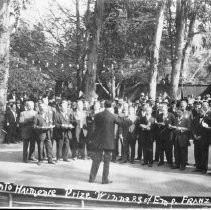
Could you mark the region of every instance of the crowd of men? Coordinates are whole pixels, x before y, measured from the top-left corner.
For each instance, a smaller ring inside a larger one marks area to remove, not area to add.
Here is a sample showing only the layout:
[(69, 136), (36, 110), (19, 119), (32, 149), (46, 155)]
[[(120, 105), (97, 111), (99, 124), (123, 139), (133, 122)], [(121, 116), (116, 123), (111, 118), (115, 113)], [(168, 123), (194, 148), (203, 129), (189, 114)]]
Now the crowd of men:
[[(122, 163), (130, 162), (132, 165), (136, 159), (140, 160), (141, 164), (151, 167), (156, 163), (160, 166), (164, 164), (164, 158), (171, 169), (177, 169), (184, 170), (188, 164), (188, 148), (192, 139), (194, 144), (195, 171), (206, 173), (208, 169), (208, 161), (209, 145), (211, 142), (211, 98), (209, 94), (202, 98), (190, 96), (178, 101), (172, 101), (168, 98), (159, 95), (155, 102), (142, 92), (140, 98), (133, 102), (126, 99), (117, 99), (111, 102), (94, 100), (90, 103), (82, 98), (74, 102), (59, 97), (55, 97), (50, 101), (48, 97), (48, 93), (34, 101), (22, 93), (19, 98), (14, 90), (8, 97), (8, 101), (5, 124), (6, 143), (13, 143), (19, 141), (23, 141), (23, 162), (36, 161), (35, 148), (37, 144), (38, 158), (38, 166), (47, 158), (49, 164), (54, 164), (59, 161), (69, 161), (70, 151), (72, 159), (78, 159), (92, 158), (102, 146), (102, 142), (95, 143), (96, 135), (100, 136), (105, 131), (101, 131), (99, 125), (103, 123), (100, 117), (95, 118), (99, 114), (109, 107), (109, 111), (115, 118), (109, 121), (106, 121), (109, 125), (104, 125), (111, 134), (111, 139), (114, 138), (112, 142), (108, 141), (107, 149), (103, 148), (104, 152), (108, 150), (112, 153), (112, 162), (120, 161)], [(114, 134), (109, 124), (115, 124)], [(52, 149), (54, 144), (56, 144), (56, 154), (54, 154)], [(155, 151), (153, 151), (153, 143), (155, 142)], [(99, 161), (100, 162), (102, 158), (102, 154), (100, 154)], [(136, 152), (136, 144), (138, 144), (138, 151)], [(137, 152), (138, 156), (134, 157)]]

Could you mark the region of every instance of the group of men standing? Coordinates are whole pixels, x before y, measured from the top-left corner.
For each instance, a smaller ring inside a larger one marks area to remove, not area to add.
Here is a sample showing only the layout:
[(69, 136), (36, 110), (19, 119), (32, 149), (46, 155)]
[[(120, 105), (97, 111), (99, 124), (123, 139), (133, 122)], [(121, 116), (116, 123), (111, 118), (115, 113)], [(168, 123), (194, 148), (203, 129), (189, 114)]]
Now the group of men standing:
[[(131, 102), (128, 103), (123, 101), (119, 104), (115, 104), (113, 110), (111, 102), (106, 101), (104, 111), (95, 115), (94, 121), (96, 128), (94, 137), (95, 145), (97, 149), (94, 156), (90, 174), (89, 182), (94, 182), (102, 158), (104, 162), (102, 183), (104, 184), (112, 182), (108, 180), (109, 164), (113, 156), (113, 160), (115, 163), (118, 152), (118, 144), (120, 140), (122, 146), (121, 153), (121, 163), (125, 163), (130, 159), (131, 163), (134, 163), (136, 142), (138, 141), (138, 158), (136, 159), (143, 160), (141, 165), (153, 166), (153, 162), (158, 162), (158, 166), (164, 165), (164, 155), (166, 156), (167, 164), (171, 169), (177, 169), (184, 170), (188, 164), (188, 148), (190, 145), (190, 139), (194, 142), (195, 171), (205, 174), (208, 169), (208, 157), (211, 134), (211, 111), (208, 100), (200, 101), (195, 100), (188, 104), (187, 100), (183, 100), (169, 104), (166, 100), (158, 103), (154, 103), (149, 100), (134, 106)], [(156, 145), (155, 152), (153, 152), (153, 144), (154, 140)], [(118, 129), (115, 133), (115, 126), (118, 125)], [(153, 153), (155, 157), (153, 161)]]
[[(188, 162), (188, 148), (191, 138), (194, 143), (195, 171), (206, 173), (208, 169), (208, 157), (210, 140), (211, 124), (211, 117), (210, 100), (200, 100), (196, 99), (171, 102), (160, 97), (154, 101), (141, 94), (141, 98), (134, 103), (125, 100), (105, 101), (94, 101), (90, 103), (84, 100), (79, 100), (75, 102), (60, 99), (51, 104), (47, 100), (40, 98), (35, 103), (32, 101), (25, 101), (24, 105), (19, 109), (16, 103), (10, 103), (6, 119), (11, 128), (9, 139), (11, 139), (13, 130), (12, 121), (18, 121), (20, 131), (23, 142), (23, 162), (35, 161), (35, 148), (37, 143), (38, 159), (38, 166), (47, 158), (49, 164), (53, 164), (63, 159), (63, 161), (69, 161), (69, 151), (71, 150), (73, 160), (77, 158), (85, 159), (85, 154), (93, 160), (89, 181), (94, 182), (100, 163), (103, 159), (104, 165), (102, 183), (106, 184), (111, 182), (108, 178), (110, 161), (116, 162), (118, 155), (121, 156), (120, 162), (124, 163), (129, 161), (133, 164), (136, 159), (140, 160), (142, 164), (152, 167), (154, 162), (158, 162), (158, 166), (163, 165), (165, 155), (168, 166), (173, 169), (179, 169), (184, 170)], [(54, 142), (56, 145), (56, 154), (54, 155), (53, 148)], [(153, 148), (154, 141), (156, 146), (153, 152)], [(136, 152), (136, 144), (138, 144), (138, 151)], [(134, 158), (137, 152), (138, 157)]]

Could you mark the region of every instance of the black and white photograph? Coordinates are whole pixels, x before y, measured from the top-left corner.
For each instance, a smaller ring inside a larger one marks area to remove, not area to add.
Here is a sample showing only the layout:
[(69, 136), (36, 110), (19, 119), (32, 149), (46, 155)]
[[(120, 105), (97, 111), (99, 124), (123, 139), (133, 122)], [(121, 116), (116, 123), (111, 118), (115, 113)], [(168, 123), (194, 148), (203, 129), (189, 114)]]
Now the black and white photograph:
[(211, 208), (211, 157), (209, 153), (211, 142), (211, 0), (0, 0), (0, 209), (153, 209), (196, 209)]

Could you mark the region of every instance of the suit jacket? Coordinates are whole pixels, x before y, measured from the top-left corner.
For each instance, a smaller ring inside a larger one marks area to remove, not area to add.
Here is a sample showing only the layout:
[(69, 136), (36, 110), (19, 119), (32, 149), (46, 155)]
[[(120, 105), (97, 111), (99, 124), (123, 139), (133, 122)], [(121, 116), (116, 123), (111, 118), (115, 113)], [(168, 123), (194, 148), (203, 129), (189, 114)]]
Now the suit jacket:
[(34, 132), (33, 133), (34, 129), (33, 128), (34, 118), (37, 113), (38, 112), (31, 110), (33, 111), (24, 111), (20, 113), (20, 120), (19, 120), (21, 127), (21, 134), (23, 139), (27, 139), (31, 138)]
[[(34, 118), (34, 122), (33, 125), (34, 125), (33, 127), (35, 128), (36, 136), (40, 141), (41, 139), (41, 141), (46, 139), (46, 138), (50, 139), (50, 134), (49, 130), (45, 130), (38, 128), (35, 127), (38, 126), (44, 127), (48, 126), (48, 124), (45, 118), (43, 118), (43, 116), (41, 114), (37, 113)], [(48, 118), (48, 116), (46, 113), (46, 118)]]
[(119, 117), (121, 121), (121, 122), (119, 126), (119, 134), (122, 134), (124, 139), (128, 139), (127, 138), (129, 132), (129, 129), (132, 124), (132, 122), (129, 118), (125, 117)]
[(118, 124), (118, 126), (121, 122), (117, 115), (113, 114), (109, 111), (106, 108), (104, 111), (99, 113), (95, 115), (94, 124), (95, 124), (94, 135), (94, 141), (96, 149), (101, 150), (114, 150), (115, 148), (114, 132), (115, 124)]
[(72, 124), (74, 123), (74, 119), (72, 114), (70, 113), (68, 113), (68, 118), (65, 118), (60, 111), (56, 111), (54, 114), (53, 119), (53, 121), (56, 127), (54, 129), (54, 135), (55, 139), (61, 139), (65, 137), (63, 136), (69, 137), (67, 138), (72, 139), (72, 134), (70, 129), (66, 129), (62, 128), (62, 124)]
[(171, 113), (169, 112), (166, 119), (163, 119), (163, 114), (159, 114), (157, 117), (157, 122), (161, 122), (160, 123), (164, 122), (166, 124), (164, 125), (157, 125), (158, 129), (157, 135), (159, 135), (160, 139), (163, 140), (168, 140), (166, 141), (172, 140), (172, 132), (173, 130), (169, 128), (168, 129), (168, 125), (173, 125), (174, 127), (176, 120), (175, 116)]
[(191, 127), (191, 121), (189, 117), (184, 115), (183, 116), (181, 120), (180, 121), (177, 117), (176, 120), (176, 126), (183, 127), (184, 127), (188, 129), (187, 131), (181, 132), (176, 130), (175, 132), (176, 138), (175, 136), (175, 141), (177, 142), (180, 147), (186, 147), (190, 145), (189, 140), (190, 131)]
[(6, 117), (5, 115), (6, 119), (6, 122), (10, 124), (10, 127), (12, 125), (16, 125), (17, 119), (17, 115), (15, 112), (16, 116), (16, 118), (14, 115), (12, 111), (10, 110), (12, 109), (8, 109), (7, 113), (6, 111)]
[[(136, 121), (139, 131), (139, 136), (146, 138), (151, 141), (155, 140), (154, 139), (154, 135), (155, 123), (155, 118), (151, 116), (149, 119), (149, 121), (146, 117), (145, 115), (144, 117), (140, 117), (137, 121), (137, 123)], [(149, 123), (150, 125), (150, 130), (145, 130), (140, 127), (140, 123), (141, 124), (147, 125)]]

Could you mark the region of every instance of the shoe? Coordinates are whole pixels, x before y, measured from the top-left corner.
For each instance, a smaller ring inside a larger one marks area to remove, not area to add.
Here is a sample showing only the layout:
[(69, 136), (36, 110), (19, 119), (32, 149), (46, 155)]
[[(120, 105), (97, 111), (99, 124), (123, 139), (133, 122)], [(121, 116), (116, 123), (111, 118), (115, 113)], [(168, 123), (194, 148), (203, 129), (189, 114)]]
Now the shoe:
[(170, 168), (172, 168), (173, 164), (172, 163), (168, 163), (167, 166)]
[(29, 163), (29, 161), (27, 160), (23, 160), (24, 163)]
[(206, 174), (207, 172), (207, 170), (202, 170), (201, 172), (202, 174)]
[(102, 184), (110, 184), (114, 182), (109, 180), (107, 181), (103, 181)]
[(63, 161), (68, 162), (69, 162), (71, 161), (67, 159), (63, 159)]
[(192, 172), (202, 172), (202, 170), (200, 169), (195, 168), (197, 169), (192, 170)]
[(135, 161), (133, 160), (131, 160), (131, 164), (135, 164)]
[(148, 167), (152, 167), (153, 165), (154, 164), (150, 163), (149, 162)]
[(40, 166), (43, 162), (44, 161), (38, 161), (37, 165)]
[(144, 162), (145, 163), (140, 164), (143, 166), (148, 164)]
[(174, 165), (170, 168), (173, 169), (179, 169), (180, 167), (176, 165)]
[(89, 182), (90, 183), (94, 183), (94, 181), (89, 179), (88, 183)]
[(116, 158), (118, 161), (121, 161), (123, 158), (120, 156)]
[(62, 160), (62, 159), (59, 158), (54, 161), (57, 162), (58, 162)]
[(185, 166), (181, 166), (180, 169), (181, 170), (185, 170), (187, 168)]
[(120, 163), (127, 163), (127, 160), (121, 160)]
[(160, 166), (164, 165), (164, 162), (160, 161), (158, 164), (158, 166)]
[(30, 161), (37, 161), (37, 159), (33, 157), (29, 158)]
[(75, 161), (76, 159), (77, 161), (77, 157), (76, 157), (71, 158)]
[(56, 163), (52, 161), (48, 161), (48, 164), (54, 164)]

